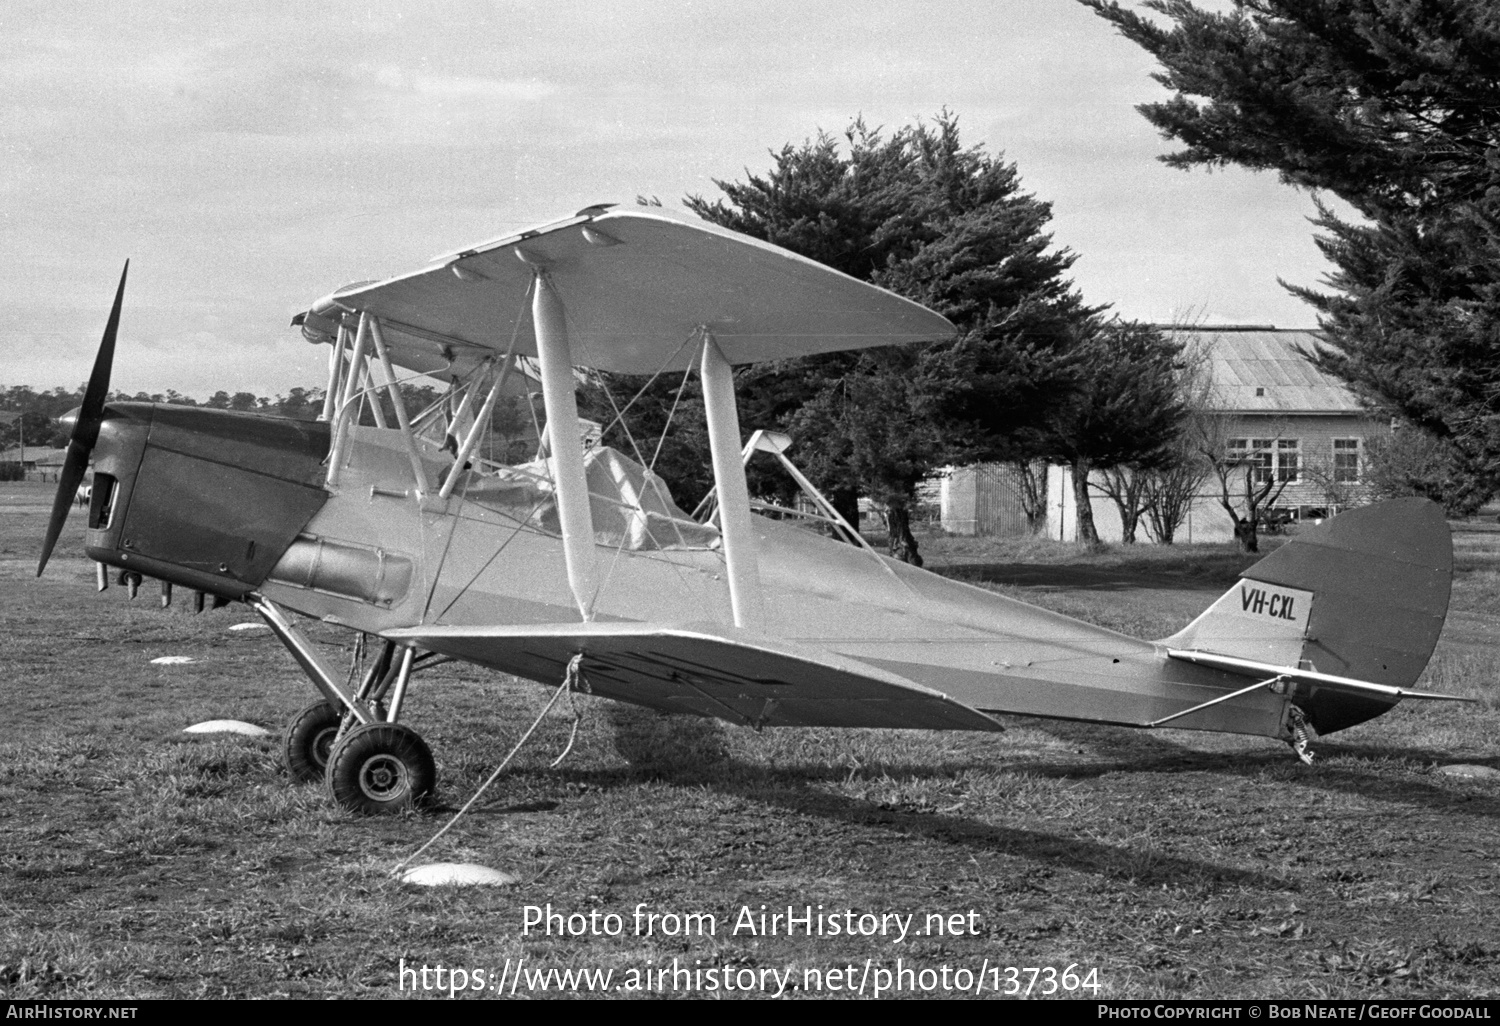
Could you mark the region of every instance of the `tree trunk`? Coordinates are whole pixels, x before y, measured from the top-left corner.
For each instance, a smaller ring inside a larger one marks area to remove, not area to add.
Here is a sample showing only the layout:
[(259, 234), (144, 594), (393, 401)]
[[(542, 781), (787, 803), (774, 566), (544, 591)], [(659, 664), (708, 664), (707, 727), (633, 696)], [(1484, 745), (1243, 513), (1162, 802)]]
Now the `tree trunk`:
[[(827, 496), (829, 502), (857, 533), (860, 529), (860, 514), (858, 500), (858, 492), (853, 489), (836, 489), (829, 492)], [(844, 540), (842, 530), (834, 528), (829, 531), (833, 537), (839, 540)]]
[(1011, 464), (1016, 479), (1023, 512), (1026, 517), (1029, 532), (1033, 535), (1043, 533), (1046, 527), (1047, 509), (1047, 465), (1021, 460)]
[(1102, 471), (1103, 484), (1095, 485), (1114, 503), (1120, 518), (1123, 544), (1135, 545), (1143, 514), (1151, 507), (1146, 498), (1149, 491), (1149, 472), (1130, 466), (1118, 465)]
[(1175, 538), (1175, 525), (1170, 518), (1160, 520), (1153, 519), (1153, 528), (1157, 543), (1161, 545), (1173, 545)]
[(910, 511), (908, 507), (891, 503), (887, 509), (888, 537), (888, 551), (892, 557), (918, 567), (923, 566), (923, 560), (918, 551), (918, 544), (910, 529)]
[(1258, 554), (1258, 526), (1256, 518), (1235, 517), (1234, 534), (1236, 540), (1239, 544), (1242, 552), (1249, 554)]
[(1089, 492), (1088, 479), (1091, 468), (1087, 460), (1079, 459), (1072, 462), (1072, 486), (1075, 500), (1076, 512), (1077, 540), (1092, 545), (1098, 545), (1100, 541), (1092, 514), (1091, 498)]

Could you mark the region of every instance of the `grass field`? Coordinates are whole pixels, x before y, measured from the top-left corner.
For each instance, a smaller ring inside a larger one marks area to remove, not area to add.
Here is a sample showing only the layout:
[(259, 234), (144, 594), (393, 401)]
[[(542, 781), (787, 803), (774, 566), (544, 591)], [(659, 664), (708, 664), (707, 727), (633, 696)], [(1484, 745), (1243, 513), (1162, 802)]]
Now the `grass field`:
[[(345, 816), (314, 786), (292, 786), (279, 765), (279, 737), (192, 736), (181, 729), (202, 719), (237, 718), (279, 729), (314, 693), (268, 631), (227, 629), (252, 618), (240, 605), (194, 617), (184, 601), (162, 611), (150, 584), (133, 604), (118, 587), (96, 596), (76, 517), (44, 580), (32, 579), (49, 496), (41, 485), (0, 485), (0, 694), (8, 728), (0, 749), (0, 997), (396, 997), (425, 992), (400, 966), (500, 972), (502, 968), (612, 970), (611, 990), (626, 995), (645, 969), (714, 969), (758, 994), (842, 993), (872, 970), (914, 969), (906, 991), (940, 979), (1008, 987), (1004, 967), (1072, 967), (1089, 997), (1452, 997), (1500, 995), (1500, 782), (1436, 773), (1451, 762), (1499, 767), (1500, 533), (1460, 531), (1453, 613), (1423, 686), (1484, 699), (1479, 706), (1411, 705), (1318, 743), (1312, 768), (1272, 741), (1164, 730), (1153, 733), (1016, 717), (1001, 736), (886, 731), (748, 730), (581, 699), (579, 743), (559, 769), (547, 768), (566, 743), (571, 717), (556, 711), (481, 804), (423, 860), (483, 862), (520, 878), (513, 888), (422, 889), (396, 883), (388, 872), (434, 833), (483, 780), (547, 701), (548, 690), (451, 663), (417, 679), (407, 718), (431, 743), (440, 768), (439, 808), (380, 820)], [(1089, 552), (1068, 546), (929, 538), (924, 551), (938, 570), (1106, 626), (1157, 637), (1177, 629), (1227, 587), (1250, 560), (1219, 548)], [(961, 915), (962, 931), (932, 936), (761, 936), (732, 931), (742, 908), (872, 913)], [(621, 916), (621, 936), (523, 934), (526, 905)], [(636, 934), (636, 911), (714, 915), (715, 935)], [(313, 625), (317, 639), (346, 647), (348, 638)], [(160, 655), (191, 656), (188, 665), (152, 665)], [(543, 992), (527, 977), (516, 996)]]

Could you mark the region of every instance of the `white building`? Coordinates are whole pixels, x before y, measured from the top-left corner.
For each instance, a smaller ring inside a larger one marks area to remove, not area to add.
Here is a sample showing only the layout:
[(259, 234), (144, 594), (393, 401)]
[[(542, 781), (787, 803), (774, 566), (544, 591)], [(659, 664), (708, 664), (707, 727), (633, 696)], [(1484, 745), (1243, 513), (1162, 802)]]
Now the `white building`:
[[(1365, 473), (1371, 441), (1389, 436), (1389, 421), (1369, 415), (1345, 386), (1317, 370), (1302, 353), (1320, 344), (1317, 332), (1256, 326), (1200, 328), (1177, 332), (1204, 353), (1226, 450), (1246, 454), (1242, 466), (1230, 473), (1231, 496), (1242, 494), (1247, 473), (1258, 482), (1270, 478), (1282, 489), (1272, 507), (1283, 520), (1319, 519), (1369, 500)], [(1010, 535), (1028, 533), (1014, 469), (993, 466), (956, 468), (945, 477), (942, 489), (943, 526), (952, 533)], [(1216, 476), (1209, 474), (1175, 539), (1180, 542), (1230, 541), (1234, 526), (1221, 504), (1222, 487)], [(1046, 472), (1047, 502), (1046, 535), (1063, 540), (1075, 540), (1077, 518), (1069, 473), (1066, 467), (1049, 467)], [(1095, 488), (1092, 509), (1098, 533), (1105, 542), (1121, 540), (1121, 522), (1115, 503)], [(1143, 523), (1137, 532), (1137, 541), (1151, 541)]]

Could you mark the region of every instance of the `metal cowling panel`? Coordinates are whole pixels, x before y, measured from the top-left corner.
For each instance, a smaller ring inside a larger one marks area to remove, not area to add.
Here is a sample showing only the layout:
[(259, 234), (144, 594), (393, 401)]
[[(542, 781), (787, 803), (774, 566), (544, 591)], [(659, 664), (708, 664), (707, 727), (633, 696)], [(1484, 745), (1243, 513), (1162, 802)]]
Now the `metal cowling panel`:
[(329, 425), (234, 411), (166, 404), (120, 403), (109, 405), (96, 454), (96, 471), (115, 478), (116, 486), (108, 522), (100, 513), (89, 533), (89, 556), (122, 568), (137, 560), (151, 560), (154, 577), (230, 596), (260, 585), (285, 550), (329, 498), (321, 483), (329, 438)]
[(130, 495), (120, 536), (122, 550), (221, 577), (254, 587), (259, 586), (286, 548), (324, 504), (328, 496), (321, 488), (147, 445)]
[(320, 421), (301, 421), (247, 412), (158, 404), (152, 408), (149, 445), (205, 461), (229, 465), (253, 473), (321, 489), (325, 472), (323, 464), (330, 447), (330, 425)]

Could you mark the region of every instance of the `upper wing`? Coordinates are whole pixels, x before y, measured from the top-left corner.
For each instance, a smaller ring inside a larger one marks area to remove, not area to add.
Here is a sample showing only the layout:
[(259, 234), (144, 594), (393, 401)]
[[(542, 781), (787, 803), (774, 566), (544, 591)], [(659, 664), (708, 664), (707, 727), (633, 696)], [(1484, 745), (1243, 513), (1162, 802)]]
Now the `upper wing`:
[(690, 217), (648, 207), (613, 211), (592, 207), (576, 216), (461, 250), (418, 272), (340, 289), (297, 318), (310, 341), (331, 341), (342, 318), (356, 310), (380, 316), (393, 362), (424, 373), (440, 373), (506, 350), (515, 336), (518, 354), (535, 355), (528, 294), (535, 268), (545, 268), (564, 303), (575, 365), (635, 375), (687, 368), (697, 354), (688, 342), (700, 327), (711, 331), (728, 361), (737, 364), (947, 337), (956, 330), (948, 320), (918, 304), (783, 249)]
[(560, 682), (572, 657), (582, 654), (582, 672), (591, 693), (671, 712), (711, 716), (750, 725), (1002, 730), (993, 718), (938, 692), (892, 673), (825, 651), (749, 635), (716, 624), (673, 627), (640, 623), (607, 622), (493, 627), (419, 627), (386, 632), (384, 636), (543, 682)]

